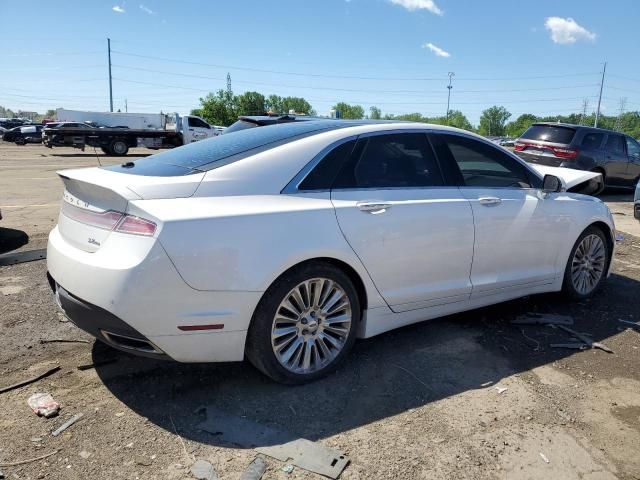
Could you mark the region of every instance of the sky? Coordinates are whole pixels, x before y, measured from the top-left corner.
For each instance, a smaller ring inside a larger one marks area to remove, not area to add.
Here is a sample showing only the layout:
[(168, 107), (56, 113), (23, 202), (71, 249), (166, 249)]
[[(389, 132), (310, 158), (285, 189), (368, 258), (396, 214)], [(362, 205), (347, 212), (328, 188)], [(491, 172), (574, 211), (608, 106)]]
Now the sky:
[(596, 109), (603, 64), (607, 62), (602, 105), (603, 114), (617, 115), (623, 98), (625, 110), (640, 110), (640, 68), (637, 33), (640, 22), (640, 0), (546, 0), (526, 1), (504, 0), (252, 0), (170, 1), (151, 0), (31, 1), (0, 0), (0, 25), (4, 41), (0, 50), (0, 105), (16, 110), (43, 112), (51, 108), (109, 111), (107, 38), (111, 39), (114, 110), (137, 112), (190, 112), (206, 93), (226, 87), (226, 75), (230, 72), (234, 94), (249, 91), (306, 98), (320, 115), (327, 115), (332, 105), (340, 101), (362, 105), (367, 113), (371, 105), (391, 114), (418, 112), (426, 116), (446, 115), (449, 73), (453, 71), (450, 108), (460, 110), (476, 125), (483, 109), (502, 104), (515, 118), (524, 112), (542, 115), (580, 113), (587, 98), (589, 114)]

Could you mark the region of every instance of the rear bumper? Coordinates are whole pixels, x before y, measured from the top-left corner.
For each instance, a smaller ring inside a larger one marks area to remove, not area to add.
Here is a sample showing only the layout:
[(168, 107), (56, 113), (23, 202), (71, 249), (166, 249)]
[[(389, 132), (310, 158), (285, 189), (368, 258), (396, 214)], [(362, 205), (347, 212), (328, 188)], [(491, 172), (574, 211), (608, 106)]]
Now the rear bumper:
[[(160, 244), (153, 238), (111, 233), (98, 251), (91, 253), (76, 248), (67, 241), (56, 227), (50, 234), (47, 255), (48, 270), (57, 287), (60, 304), (72, 321), (84, 330), (115, 347), (138, 354), (167, 357), (182, 362), (216, 362), (239, 361), (243, 359), (246, 334), (254, 310), (261, 296), (261, 292), (215, 291), (195, 291), (183, 281)], [(147, 342), (147, 346), (135, 342)]]

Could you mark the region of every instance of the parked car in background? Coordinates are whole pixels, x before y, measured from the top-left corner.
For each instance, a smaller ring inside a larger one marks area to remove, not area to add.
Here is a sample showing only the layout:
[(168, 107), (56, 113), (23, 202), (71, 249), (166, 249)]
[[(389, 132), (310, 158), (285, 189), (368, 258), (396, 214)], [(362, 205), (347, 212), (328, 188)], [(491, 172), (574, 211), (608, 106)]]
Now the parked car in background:
[(634, 188), (640, 179), (640, 144), (630, 136), (617, 132), (591, 127), (557, 123), (535, 123), (515, 142), (515, 152), (526, 161), (535, 164), (564, 167), (602, 173), (605, 186), (616, 187)]
[(592, 296), (608, 275), (615, 242), (613, 218), (604, 202), (566, 191), (578, 181), (600, 174), (529, 165), (513, 154), (466, 130), (416, 123), (326, 120), (287, 123), (246, 129), (120, 165), (58, 172), (65, 186), (58, 224), (49, 235), (47, 262), (50, 282), (60, 306), (75, 324), (115, 348), (147, 356), (187, 362), (241, 361), (246, 355), (259, 370), (283, 383), (305, 383), (329, 373), (344, 359), (357, 337), (366, 338), (412, 323), (533, 294), (561, 290), (571, 298), (581, 300)]
[(264, 114), (266, 115), (244, 116), (240, 116), (238, 120), (228, 127), (221, 133), (225, 134), (232, 133), (236, 131), (252, 128), (285, 123), (299, 122), (313, 120), (317, 120), (332, 121), (329, 119), (304, 115), (282, 114)]
[(24, 145), (28, 143), (42, 143), (42, 135), (43, 125), (34, 125), (32, 126), (22, 126), (19, 130), (21, 135), (16, 135), (14, 142), (18, 145)]
[(18, 138), (21, 134), (20, 129), (22, 128), (21, 126), (17, 126), (9, 129), (4, 132), (2, 136), (2, 140), (6, 142), (15, 142), (16, 138)]

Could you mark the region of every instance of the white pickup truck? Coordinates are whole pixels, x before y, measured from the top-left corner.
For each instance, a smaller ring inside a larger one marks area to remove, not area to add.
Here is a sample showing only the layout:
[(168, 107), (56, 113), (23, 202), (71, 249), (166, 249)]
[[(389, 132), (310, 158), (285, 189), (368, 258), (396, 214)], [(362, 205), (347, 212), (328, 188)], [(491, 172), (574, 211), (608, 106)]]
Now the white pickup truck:
[(57, 123), (53, 126), (43, 128), (42, 143), (49, 148), (57, 146), (69, 146), (83, 150), (87, 146), (99, 148), (106, 154), (121, 156), (126, 155), (130, 147), (141, 146), (155, 149), (164, 148), (171, 148), (219, 135), (223, 131), (219, 128), (212, 126), (199, 117), (188, 115), (182, 116), (176, 113), (162, 113), (156, 114), (109, 112), (92, 112), (57, 109), (56, 114)]

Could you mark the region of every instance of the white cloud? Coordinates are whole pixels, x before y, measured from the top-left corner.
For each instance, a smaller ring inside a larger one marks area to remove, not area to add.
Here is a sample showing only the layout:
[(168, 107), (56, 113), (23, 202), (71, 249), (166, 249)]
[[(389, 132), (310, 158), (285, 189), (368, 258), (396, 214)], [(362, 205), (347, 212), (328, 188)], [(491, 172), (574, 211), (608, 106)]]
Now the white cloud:
[(151, 15), (155, 14), (155, 12), (149, 8), (142, 4), (140, 4), (139, 7), (141, 10)]
[(390, 0), (393, 4), (401, 6), (405, 8), (410, 11), (413, 11), (421, 9), (427, 10), (434, 14), (439, 15), (443, 15), (443, 11), (437, 6), (434, 0)]
[(124, 6), (116, 5), (112, 7), (112, 10), (117, 13), (125, 13), (125, 9), (122, 7)]
[(429, 42), (422, 45), (422, 48), (426, 48), (428, 49), (437, 56), (447, 58), (451, 56), (450, 53), (435, 45), (434, 44)]
[(569, 17), (565, 18), (559, 17), (548, 17), (545, 21), (545, 27), (550, 33), (551, 38), (554, 43), (563, 44), (572, 44), (580, 40), (594, 41), (596, 37), (595, 33), (591, 32), (577, 23), (574, 19)]

